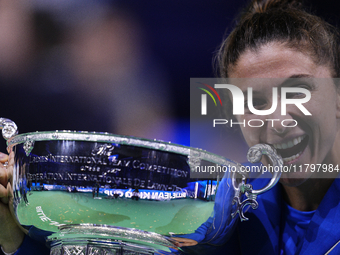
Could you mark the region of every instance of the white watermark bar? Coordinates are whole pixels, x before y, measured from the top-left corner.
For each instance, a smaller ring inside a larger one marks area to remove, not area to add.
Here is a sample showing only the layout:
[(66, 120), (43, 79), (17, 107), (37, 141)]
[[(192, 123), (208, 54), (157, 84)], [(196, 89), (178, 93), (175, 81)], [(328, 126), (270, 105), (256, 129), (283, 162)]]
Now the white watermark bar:
[[(202, 149), (221, 156), (232, 162), (237, 162), (245, 166), (238, 171), (264, 174), (264, 178), (269, 178), (268, 174), (279, 170), (284, 178), (338, 178), (340, 170), (340, 160), (335, 159), (330, 161), (326, 159), (327, 155), (339, 155), (334, 144), (340, 136), (339, 131), (340, 112), (339, 101), (340, 96), (339, 79), (305, 77), (299, 78), (191, 78), (190, 83), (190, 146)], [(265, 156), (257, 166), (249, 163), (246, 156), (248, 149), (258, 143), (267, 144), (273, 147), (283, 160), (284, 164), (280, 169), (274, 169), (269, 160)], [(198, 165), (191, 170), (191, 175), (207, 178), (232, 172), (235, 167), (227, 165), (211, 165)]]

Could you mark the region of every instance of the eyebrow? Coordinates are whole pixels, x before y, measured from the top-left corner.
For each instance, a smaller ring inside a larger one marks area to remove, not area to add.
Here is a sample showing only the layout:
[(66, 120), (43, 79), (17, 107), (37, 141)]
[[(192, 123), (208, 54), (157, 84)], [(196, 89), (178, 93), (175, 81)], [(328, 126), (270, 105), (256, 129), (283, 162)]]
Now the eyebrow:
[[(314, 78), (314, 76), (309, 74), (293, 74), (281, 82), (277, 87), (279, 88), (284, 87), (288, 82), (289, 84), (290, 79), (295, 79), (310, 78)], [(262, 92), (254, 90), (253, 91), (253, 95), (259, 94), (263, 93)], [(245, 96), (247, 96), (248, 89), (242, 91)], [(279, 79), (285, 79), (283, 78), (276, 78)], [(273, 79), (275, 78), (271, 78), (269, 79)]]
[[(282, 82), (278, 87), (283, 87), (288, 86), (286, 87), (291, 86), (289, 87), (296, 85), (295, 83), (292, 83), (296, 80), (300, 80), (301, 78), (302, 82), (304, 78), (307, 79), (316, 78), (312, 75), (308, 74), (296, 74), (291, 76)], [(314, 82), (310, 83), (310, 86), (311, 84), (314, 89), (315, 87), (315, 86)], [(294, 80), (292, 82), (292, 79), (296, 79)]]
[(297, 78), (312, 78), (315, 76), (308, 74), (295, 74), (291, 76), (286, 79)]

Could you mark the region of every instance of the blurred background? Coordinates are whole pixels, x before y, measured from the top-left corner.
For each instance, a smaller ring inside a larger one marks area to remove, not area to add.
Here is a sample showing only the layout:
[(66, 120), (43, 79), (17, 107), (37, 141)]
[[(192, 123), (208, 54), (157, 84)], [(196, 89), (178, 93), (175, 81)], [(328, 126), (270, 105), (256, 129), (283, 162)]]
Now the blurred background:
[[(0, 117), (12, 119), (18, 125), (20, 133), (51, 130), (80, 130), (104, 132), (170, 141), (185, 145), (190, 145), (189, 127), (190, 123), (189, 85), (191, 77), (214, 77), (213, 58), (228, 28), (230, 32), (236, 14), (249, 1), (193, 0), (148, 0), (144, 1), (130, 0), (2, 0), (0, 4), (0, 80), (1, 96)], [(321, 4), (314, 0), (306, 2), (318, 13), (336, 25), (337, 21), (334, 4), (323, 0)], [(0, 149), (4, 151), (5, 141)]]

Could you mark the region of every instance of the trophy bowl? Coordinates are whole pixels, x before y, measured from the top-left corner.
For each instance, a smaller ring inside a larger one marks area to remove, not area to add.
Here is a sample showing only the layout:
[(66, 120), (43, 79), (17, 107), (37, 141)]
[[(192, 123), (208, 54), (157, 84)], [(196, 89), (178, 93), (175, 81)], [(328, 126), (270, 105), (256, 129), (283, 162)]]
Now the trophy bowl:
[[(45, 231), (52, 255), (73, 254), (182, 254), (183, 250), (177, 246), (174, 237), (191, 238), (193, 233), (204, 223), (213, 218), (210, 233), (216, 236), (230, 232), (238, 217), (233, 217), (238, 213), (242, 221), (247, 219), (243, 214), (244, 207), (249, 205), (256, 209), (257, 205), (256, 196), (272, 187), (277, 181), (280, 175), (274, 174), (268, 185), (260, 190), (252, 190), (251, 185), (245, 183), (246, 177), (242, 174), (236, 179), (236, 173), (240, 174), (241, 165), (231, 160), (202, 150), (161, 141), (104, 133), (67, 131), (55, 131), (18, 134), (15, 123), (7, 119), (0, 118), (0, 127), (7, 144), (9, 155), (8, 171), (13, 192), (9, 207), (19, 224), (34, 227)], [(267, 154), (275, 164), (283, 164), (269, 145), (260, 145), (249, 150), (248, 158), (255, 163), (261, 159), (262, 154)]]
[(102, 133), (63, 131), (37, 132), (24, 134), (8, 133), (17, 127), (11, 121), (2, 119), (3, 136), (7, 139), (7, 146), (11, 159), (8, 167), (12, 173), (12, 187), (13, 191), (12, 210), (18, 222), (22, 225), (34, 226), (39, 229), (49, 231), (48, 241), (51, 246), (51, 254), (172, 254), (180, 250), (174, 243), (171, 236), (176, 235), (180, 236), (192, 233), (212, 215), (217, 188), (223, 177), (223, 172), (197, 173), (197, 169), (214, 166), (239, 165), (234, 162), (202, 150), (160, 141)]

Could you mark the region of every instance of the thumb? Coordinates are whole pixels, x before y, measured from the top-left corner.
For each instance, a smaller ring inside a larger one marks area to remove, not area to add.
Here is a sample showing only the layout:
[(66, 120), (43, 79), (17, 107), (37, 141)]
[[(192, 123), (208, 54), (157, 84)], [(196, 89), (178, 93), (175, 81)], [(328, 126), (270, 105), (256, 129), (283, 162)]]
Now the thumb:
[(8, 185), (7, 186), (7, 187), (6, 187), (2, 185), (0, 185), (0, 201), (5, 204), (8, 204), (8, 187), (7, 189)]
[(7, 185), (7, 191), (8, 193), (7, 194), (8, 198), (13, 198), (13, 191), (10, 181)]
[(8, 161), (8, 155), (4, 153), (0, 152), (0, 163), (4, 163)]

